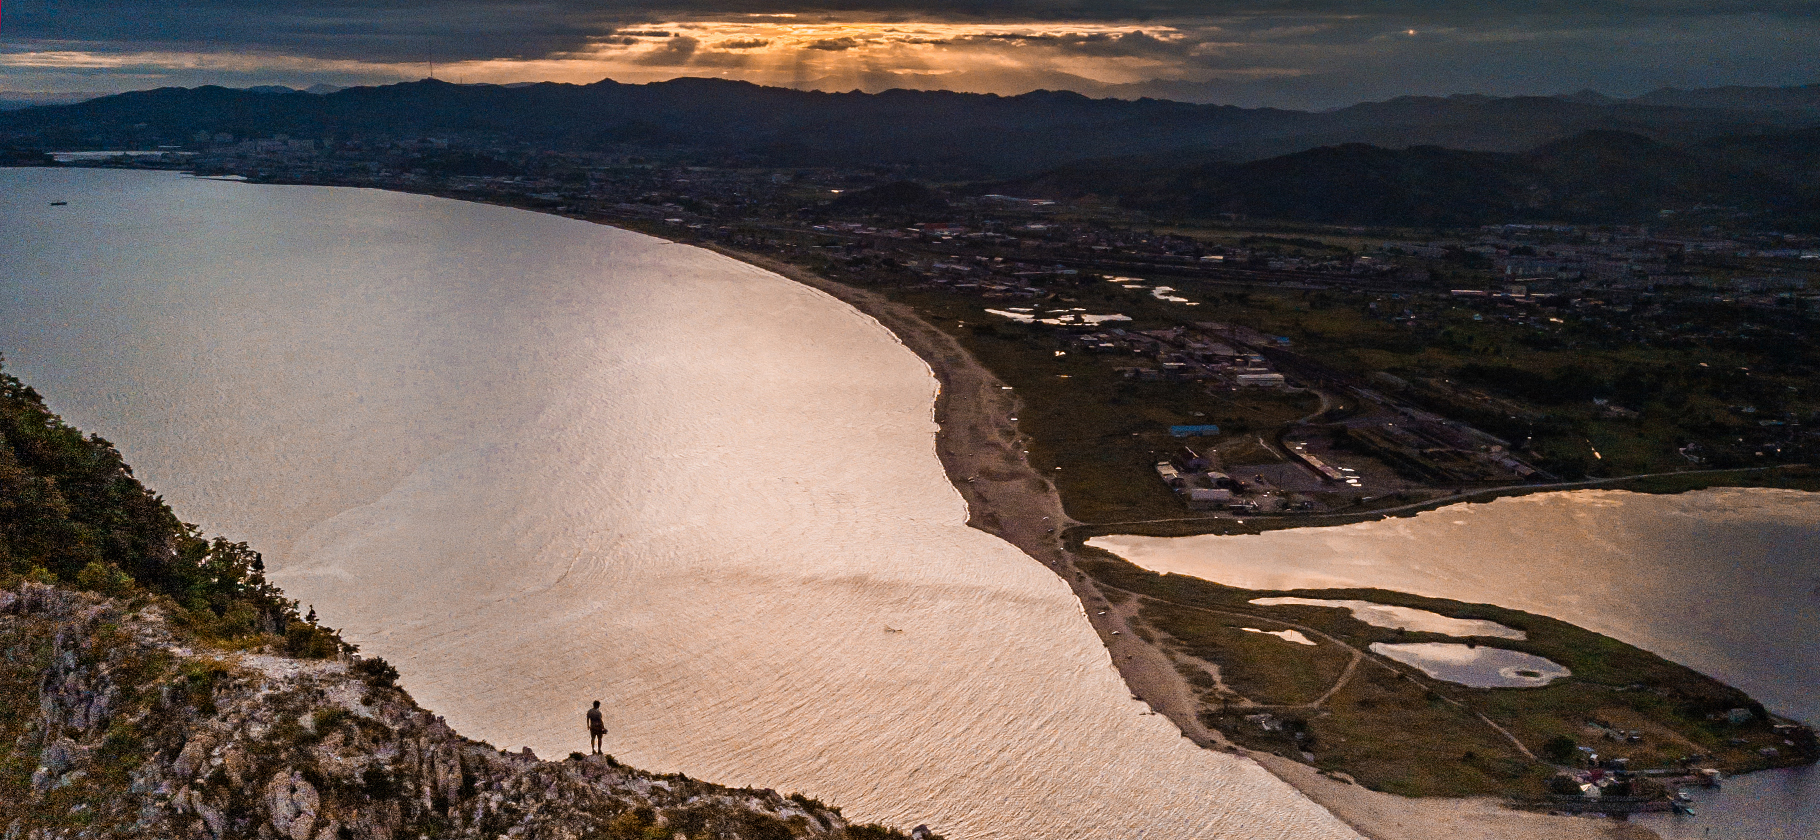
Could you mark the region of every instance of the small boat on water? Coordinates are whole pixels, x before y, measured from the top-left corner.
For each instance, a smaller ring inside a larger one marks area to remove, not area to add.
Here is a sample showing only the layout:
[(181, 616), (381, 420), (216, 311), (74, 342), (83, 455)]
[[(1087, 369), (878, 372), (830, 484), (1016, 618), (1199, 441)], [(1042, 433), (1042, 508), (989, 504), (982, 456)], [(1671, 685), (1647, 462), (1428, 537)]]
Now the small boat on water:
[(65, 206), (69, 203), (66, 201), (54, 201), (50, 203), (50, 206)]

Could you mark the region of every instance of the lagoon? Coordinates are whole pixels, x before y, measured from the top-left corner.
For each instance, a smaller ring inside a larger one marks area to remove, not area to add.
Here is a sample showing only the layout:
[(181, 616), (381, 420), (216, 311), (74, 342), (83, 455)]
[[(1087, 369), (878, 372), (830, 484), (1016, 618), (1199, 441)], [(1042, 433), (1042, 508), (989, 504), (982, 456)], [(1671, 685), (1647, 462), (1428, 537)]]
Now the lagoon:
[[(1664, 496), (1605, 490), (1546, 493), (1449, 506), (1408, 517), (1334, 527), (1272, 531), (1257, 535), (1160, 538), (1118, 535), (1088, 541), (1153, 571), (1184, 574), (1249, 589), (1377, 588), (1519, 609), (1558, 618), (1643, 648), (1742, 688), (1774, 711), (1816, 726), (1820, 720), (1820, 529), (1820, 494), (1781, 490), (1726, 488)], [(1820, 836), (1820, 770), (1810, 767), (1745, 776), (1704, 797), (1696, 818), (1644, 817), (1640, 820), (1669, 839), (1747, 840)]]
[(1432, 642), (1418, 643), (1378, 643), (1368, 646), (1371, 652), (1416, 668), (1433, 678), (1476, 688), (1523, 688), (1544, 686), (1556, 679), (1572, 675), (1568, 669), (1550, 660), (1522, 652), (1480, 645)]

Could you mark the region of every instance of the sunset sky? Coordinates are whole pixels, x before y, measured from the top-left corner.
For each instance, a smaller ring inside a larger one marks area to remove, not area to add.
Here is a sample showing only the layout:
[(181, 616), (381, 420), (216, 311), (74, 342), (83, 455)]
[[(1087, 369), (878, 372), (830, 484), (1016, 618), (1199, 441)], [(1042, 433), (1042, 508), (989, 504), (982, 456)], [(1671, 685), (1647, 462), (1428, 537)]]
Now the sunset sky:
[(1142, 95), (1233, 104), (1322, 108), (1405, 94), (1555, 94), (1589, 88), (1617, 96), (1661, 88), (1820, 83), (1820, 4), (1808, 2), (1590, 0), (1586, 2), (1264, 0), (1252, 3), (1151, 0), (956, 3), (853, 0), (816, 6), (759, 0), (728, 3), (589, 2), (585, 0), (403, 0), (200, 0), (183, 4), (142, 0), (9, 0), (0, 19), (0, 95), (107, 92), (172, 85), (346, 85), (396, 82), (428, 76), (463, 82), (596, 81), (644, 82), (684, 76), (714, 76), (828, 90), (910, 87), (1005, 93), (1047, 88), (1132, 98)]

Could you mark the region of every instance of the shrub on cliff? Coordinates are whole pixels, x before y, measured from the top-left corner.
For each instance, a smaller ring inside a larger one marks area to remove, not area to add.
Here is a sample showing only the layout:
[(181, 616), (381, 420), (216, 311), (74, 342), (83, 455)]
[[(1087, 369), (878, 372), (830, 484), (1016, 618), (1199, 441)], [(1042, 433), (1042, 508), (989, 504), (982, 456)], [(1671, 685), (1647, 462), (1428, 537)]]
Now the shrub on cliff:
[(111, 596), (120, 596), (129, 594), (134, 587), (132, 578), (113, 565), (91, 560), (76, 576), (76, 583), (80, 588)]
[(220, 640), (280, 642), (294, 654), (321, 657), (352, 649), (332, 631), (300, 618), (295, 604), (264, 578), (263, 558), (244, 543), (204, 538), (195, 526), (181, 522), (159, 496), (140, 484), (113, 445), (97, 435), (84, 435), (48, 409), (40, 394), (0, 368), (0, 576), (5, 584), (24, 578), (120, 597), (141, 594), (168, 599), (182, 611), (179, 620), (202, 635)]
[(380, 657), (368, 657), (355, 662), (351, 670), (371, 687), (378, 688), (396, 688), (399, 675), (397, 669)]

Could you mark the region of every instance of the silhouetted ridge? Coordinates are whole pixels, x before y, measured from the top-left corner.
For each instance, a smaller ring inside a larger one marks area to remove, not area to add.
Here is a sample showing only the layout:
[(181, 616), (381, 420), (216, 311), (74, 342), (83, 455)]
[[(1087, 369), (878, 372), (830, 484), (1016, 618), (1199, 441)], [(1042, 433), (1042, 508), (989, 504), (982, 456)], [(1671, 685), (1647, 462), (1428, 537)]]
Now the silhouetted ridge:
[(1241, 164), (1213, 162), (1170, 165), (1148, 158), (1088, 162), (1062, 167), (1033, 178), (996, 184), (991, 189), (1065, 199), (1110, 198), (1130, 208), (1194, 216), (1225, 214), (1343, 224), (1453, 226), (1515, 221), (1638, 222), (1659, 218), (1662, 213), (1714, 207), (1752, 215), (1796, 229), (1810, 229), (1816, 222), (1814, 175), (1820, 168), (1820, 128), (1778, 135), (1717, 138), (1691, 146), (1672, 146), (1632, 132), (1591, 130), (1520, 154), (1466, 151), (1430, 146), (1393, 149), (1363, 144), (1339, 144)]
[(1766, 101), (1792, 103), (1793, 110), (1684, 107), (1588, 97), (1406, 97), (1319, 113), (1153, 100), (1092, 99), (1075, 92), (1040, 90), (1016, 96), (904, 90), (876, 94), (803, 91), (721, 79), (682, 78), (637, 86), (604, 80), (590, 84), (459, 85), (436, 79), (326, 92), (167, 88), (0, 114), (0, 144), (43, 147), (139, 148), (188, 143), (198, 134), (261, 138), (278, 134), (321, 140), (377, 140), (435, 136), (483, 146), (520, 144), (563, 151), (638, 149), (714, 161), (741, 158), (762, 165), (917, 165), (924, 177), (1010, 176), (1098, 158), (1162, 154), (1234, 161), (1257, 160), (1329, 145), (1364, 143), (1393, 148), (1422, 145), (1512, 153), (1590, 130), (1627, 130), (1661, 142), (1692, 143), (1720, 136), (1810, 127), (1820, 116), (1801, 105), (1810, 99), (1802, 88), (1750, 94)]

